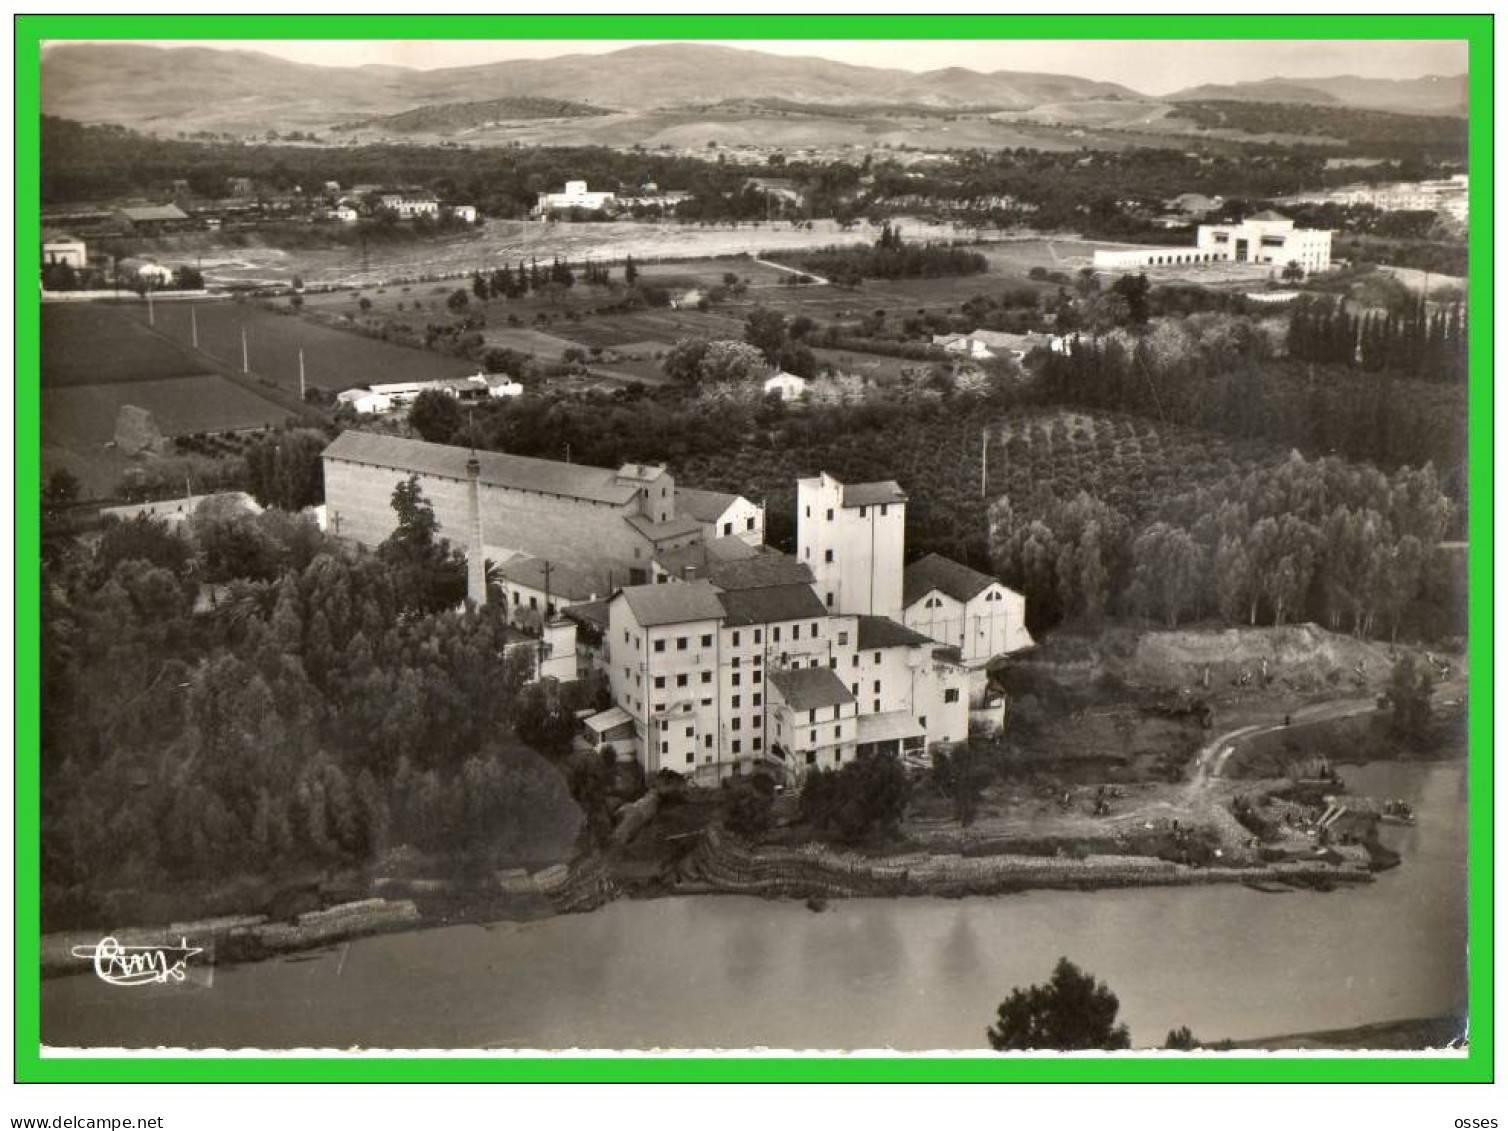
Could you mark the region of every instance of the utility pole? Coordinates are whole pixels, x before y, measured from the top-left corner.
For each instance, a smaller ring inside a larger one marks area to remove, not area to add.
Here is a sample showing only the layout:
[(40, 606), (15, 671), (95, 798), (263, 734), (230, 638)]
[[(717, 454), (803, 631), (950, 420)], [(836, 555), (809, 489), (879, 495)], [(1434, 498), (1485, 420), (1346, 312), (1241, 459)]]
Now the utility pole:
[(299, 363), (299, 379), (300, 403), (306, 403), (306, 385), (304, 355), (305, 354), (301, 346), (298, 353)]
[(543, 666), (546, 656), (545, 629), (550, 621), (550, 578), (553, 568), (549, 560), (545, 560), (543, 567), (545, 602), (542, 614), (542, 623), (538, 648), (539, 658), (536, 678), (540, 678), (543, 673)]
[(241, 329), (241, 340), (243, 360), (243, 373), (249, 373), (249, 357), (246, 332), (244, 325)]
[(146, 290), (146, 296), (149, 314), (149, 325), (155, 327), (155, 313), (152, 288), (149, 285)]
[(199, 347), (197, 328), (196, 306), (190, 304), (191, 320), (191, 339), (193, 348), (197, 350)]
[(990, 434), (987, 427), (982, 430), (981, 482), (981, 498), (986, 497), (987, 493), (988, 438)]

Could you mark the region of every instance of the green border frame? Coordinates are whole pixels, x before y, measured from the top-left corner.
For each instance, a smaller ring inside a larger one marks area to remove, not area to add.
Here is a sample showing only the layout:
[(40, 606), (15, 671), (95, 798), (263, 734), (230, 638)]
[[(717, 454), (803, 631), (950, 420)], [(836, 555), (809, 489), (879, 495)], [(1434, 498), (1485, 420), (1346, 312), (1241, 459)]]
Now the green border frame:
[[(14, 1075), (22, 1083), (253, 1082), (1143, 1082), (1279, 1082), (1472, 1083), (1493, 1079), (1492, 449), (1493, 19), (1491, 15), (776, 15), (400, 16), (356, 15), (21, 15), (14, 18), (16, 207), (15, 389), (15, 930)], [(40, 1057), (39, 892), (39, 507), (40, 503), (39, 310), (31, 249), (39, 239), (39, 64), (41, 40), (68, 39), (1049, 39), (1451, 39), (1468, 43), (1470, 168), (1469, 588), (1470, 592), (1468, 942), (1470, 1046), (1466, 1057), (1277, 1057), (1266, 1055), (1183, 1058), (960, 1057), (956, 1058), (767, 1057), (429, 1058), (44, 1058)]]

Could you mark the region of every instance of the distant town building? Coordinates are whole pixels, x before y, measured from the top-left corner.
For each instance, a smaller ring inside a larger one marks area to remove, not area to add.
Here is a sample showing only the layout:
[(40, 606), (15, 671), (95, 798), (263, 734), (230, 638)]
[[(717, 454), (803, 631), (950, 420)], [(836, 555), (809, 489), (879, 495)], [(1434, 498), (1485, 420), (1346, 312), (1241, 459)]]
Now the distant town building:
[(328, 216), (332, 219), (345, 223), (354, 223), (360, 219), (360, 214), (357, 209), (345, 204), (341, 204), (329, 211)]
[(383, 414), (392, 410), (394, 406), (392, 399), (387, 395), (364, 388), (353, 388), (337, 393), (336, 400), (339, 405), (351, 408), (359, 414)]
[(1263, 211), (1235, 224), (1200, 225), (1194, 248), (1149, 246), (1132, 248), (1098, 249), (1094, 252), (1094, 268), (1102, 270), (1133, 270), (1154, 267), (1226, 262), (1268, 265), (1281, 268), (1295, 262), (1308, 273), (1322, 272), (1329, 269), (1331, 261), (1331, 231), (1295, 228), (1292, 220), (1273, 211)]
[(84, 269), (87, 265), (87, 248), (84, 241), (64, 233), (51, 232), (44, 233), (41, 248), (41, 261), (44, 266), (57, 265), (65, 265), (74, 269)]
[(439, 214), (439, 201), (435, 196), (422, 190), (406, 189), (382, 191), (379, 195), (381, 208), (392, 212), (400, 219), (411, 220), (421, 216), (437, 218)]
[(474, 205), (463, 204), (449, 206), (447, 210), (453, 218), (469, 224), (475, 224), (478, 219), (478, 211)]
[(190, 217), (175, 204), (148, 206), (130, 206), (117, 209), (115, 217), (120, 226), (133, 233), (150, 234), (182, 229), (190, 223)]
[(1021, 361), (1033, 348), (1046, 348), (1055, 353), (1068, 353), (1071, 348), (1069, 340), (1063, 336), (1034, 332), (1018, 333), (980, 329), (967, 334), (933, 335), (932, 342), (951, 353), (973, 360), (989, 360), (1006, 357)]
[(1198, 193), (1184, 193), (1164, 201), (1165, 207), (1170, 211), (1186, 217), (1202, 219), (1223, 207), (1224, 199), (1219, 196), (1209, 196)]
[(585, 180), (566, 181), (563, 191), (556, 193), (539, 193), (534, 212), (536, 216), (547, 216), (554, 213), (576, 210), (598, 212), (609, 210), (615, 207), (616, 195), (609, 191), (590, 191)]
[(116, 276), (118, 281), (129, 283), (139, 281), (152, 286), (164, 286), (171, 283), (175, 277), (173, 269), (151, 260), (136, 258), (123, 258), (116, 265)]
[(764, 381), (763, 390), (766, 395), (777, 393), (782, 401), (789, 402), (799, 400), (806, 391), (807, 379), (784, 371), (779, 371)]
[(1283, 198), (1283, 204), (1334, 204), (1342, 206), (1366, 205), (1384, 211), (1427, 211), (1439, 214), (1464, 224), (1468, 218), (1469, 185), (1468, 174), (1458, 174), (1442, 179), (1412, 182), (1395, 182), (1342, 186), (1334, 189), (1298, 194)]

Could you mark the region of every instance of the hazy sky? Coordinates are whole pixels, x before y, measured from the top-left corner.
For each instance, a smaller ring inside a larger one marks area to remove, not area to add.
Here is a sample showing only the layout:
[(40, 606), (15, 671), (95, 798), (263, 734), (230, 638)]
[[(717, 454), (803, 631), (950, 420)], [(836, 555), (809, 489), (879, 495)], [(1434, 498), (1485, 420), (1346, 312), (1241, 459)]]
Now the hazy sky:
[[(1467, 70), (1466, 44), (1453, 41), (1019, 41), (747, 40), (722, 44), (788, 55), (814, 55), (849, 63), (922, 71), (957, 65), (979, 71), (1016, 70), (1061, 73), (1118, 82), (1149, 94), (1160, 94), (1200, 83), (1257, 80), (1278, 76), (1309, 77), (1350, 74), (1381, 78), (1410, 78), (1428, 74), (1461, 74)], [(611, 51), (644, 41), (456, 40), (406, 41), (191, 41), (157, 42), (162, 46), (242, 47), (299, 61), (332, 65), (393, 64), (423, 68)]]

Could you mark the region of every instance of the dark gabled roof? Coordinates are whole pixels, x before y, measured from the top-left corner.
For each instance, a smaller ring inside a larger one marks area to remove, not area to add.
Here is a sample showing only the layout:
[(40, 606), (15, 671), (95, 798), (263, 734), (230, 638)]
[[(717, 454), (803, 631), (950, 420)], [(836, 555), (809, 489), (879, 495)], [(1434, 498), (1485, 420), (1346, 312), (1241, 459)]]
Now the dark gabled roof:
[(791, 585), (811, 585), (814, 577), (808, 566), (785, 554), (766, 548), (754, 556), (739, 560), (714, 561), (709, 567), (708, 577), (722, 590), (733, 591)]
[(640, 514), (630, 514), (625, 516), (625, 520), (647, 539), (653, 543), (664, 539), (683, 537), (701, 532), (701, 524), (693, 518), (681, 516), (674, 517), (663, 522), (656, 522)]
[[(638, 489), (634, 484), (619, 482), (613, 470), (493, 452), (479, 452), (475, 454), (480, 466), (480, 480), (483, 484), (619, 505), (632, 501)], [(462, 480), (467, 477), (466, 465), (472, 453), (466, 448), (348, 429), (323, 450), (322, 457)]]
[(723, 620), (724, 608), (714, 587), (704, 580), (689, 582), (671, 582), (630, 587), (619, 590), (613, 599), (625, 599), (637, 623), (643, 627), (706, 620)]
[(997, 584), (997, 579), (937, 554), (930, 554), (906, 567), (903, 586), (903, 606), (909, 607), (935, 589), (961, 602), (966, 602), (993, 584)]
[(609, 601), (604, 599), (579, 603), (567, 607), (561, 611), (562, 616), (583, 626), (606, 632), (610, 622)]
[(827, 666), (771, 672), (769, 682), (775, 686), (787, 706), (794, 710), (803, 711), (855, 702), (854, 696), (833, 671)]
[(902, 646), (924, 645), (933, 643), (932, 639), (890, 618), (880, 616), (858, 615), (857, 645), (860, 651)]
[(677, 512), (699, 520), (704, 523), (716, 521), (732, 505), (741, 497), (735, 494), (676, 486), (675, 497)]
[(726, 615), (725, 623), (728, 627), (825, 618), (828, 614), (825, 606), (808, 584), (798, 583), (728, 591), (718, 595)]
[(842, 491), (842, 504), (844, 508), (905, 502), (907, 497), (897, 482), (892, 480), (844, 485)]
[[(605, 593), (608, 589), (600, 580), (583, 571), (552, 561), (548, 579), (548, 588), (551, 595), (571, 600), (589, 600)], [(546, 590), (545, 559), (529, 557), (516, 557), (497, 567), (497, 573), (506, 580), (525, 587), (541, 591)]]
[(656, 553), (654, 559), (657, 565), (666, 572), (685, 579), (688, 568), (694, 568), (697, 572), (696, 576), (710, 577), (712, 568), (728, 562), (746, 560), (754, 557), (760, 553), (760, 549), (749, 545), (736, 537), (728, 536)]

